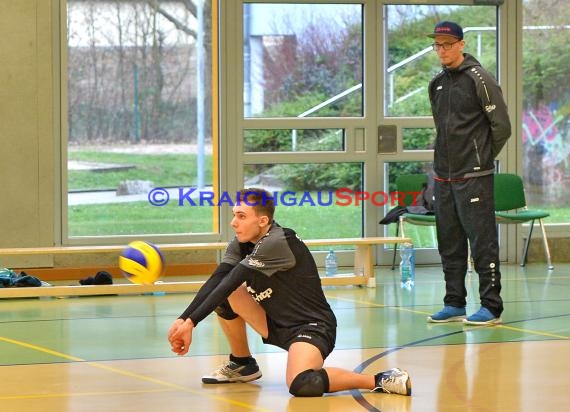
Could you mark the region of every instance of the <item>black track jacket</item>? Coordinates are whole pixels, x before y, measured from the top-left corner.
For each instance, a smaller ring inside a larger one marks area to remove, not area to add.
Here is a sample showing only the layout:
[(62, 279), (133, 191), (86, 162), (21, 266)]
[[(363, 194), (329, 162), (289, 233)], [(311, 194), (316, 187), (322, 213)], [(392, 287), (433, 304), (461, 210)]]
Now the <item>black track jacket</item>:
[(511, 134), (511, 125), (500, 87), (492, 76), (480, 64), (472, 55), (464, 53), (465, 59), (459, 67), (454, 69), (445, 68), (434, 77), (429, 84), (429, 97), (437, 133), (434, 154), (434, 170), (437, 177), (452, 180), (488, 175), (494, 173), (494, 160)]

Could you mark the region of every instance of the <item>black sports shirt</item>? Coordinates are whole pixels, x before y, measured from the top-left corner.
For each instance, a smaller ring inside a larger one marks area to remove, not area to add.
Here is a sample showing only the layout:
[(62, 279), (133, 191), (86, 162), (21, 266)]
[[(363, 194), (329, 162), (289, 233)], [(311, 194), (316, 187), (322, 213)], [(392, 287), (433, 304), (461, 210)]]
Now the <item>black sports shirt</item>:
[(269, 232), (256, 243), (239, 243), (236, 237), (229, 243), (222, 262), (201, 289), (180, 318), (190, 318), (195, 326), (228, 298), (227, 297), (245, 281), (248, 291), (263, 308), (275, 324), (281, 327), (291, 327), (313, 322), (320, 322), (336, 328), (336, 318), (324, 295), (319, 275), (313, 256), (307, 247), (292, 229), (284, 228), (273, 222)]

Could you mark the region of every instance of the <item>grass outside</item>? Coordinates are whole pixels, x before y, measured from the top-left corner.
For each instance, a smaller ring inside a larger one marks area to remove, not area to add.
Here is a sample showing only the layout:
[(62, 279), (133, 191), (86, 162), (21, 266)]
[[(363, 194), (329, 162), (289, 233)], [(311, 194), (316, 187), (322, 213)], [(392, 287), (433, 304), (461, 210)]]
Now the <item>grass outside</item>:
[[(197, 156), (193, 154), (159, 154), (155, 155), (100, 152), (94, 151), (71, 151), (69, 155), (69, 160), (87, 162), (128, 166), (135, 166), (129, 169), (112, 171), (69, 170), (68, 187), (69, 192), (78, 191), (101, 190), (115, 190), (122, 181), (131, 180), (151, 180), (156, 187), (185, 187), (197, 184)], [(204, 161), (205, 169), (204, 178), (205, 182), (212, 182), (211, 155), (206, 155)]]

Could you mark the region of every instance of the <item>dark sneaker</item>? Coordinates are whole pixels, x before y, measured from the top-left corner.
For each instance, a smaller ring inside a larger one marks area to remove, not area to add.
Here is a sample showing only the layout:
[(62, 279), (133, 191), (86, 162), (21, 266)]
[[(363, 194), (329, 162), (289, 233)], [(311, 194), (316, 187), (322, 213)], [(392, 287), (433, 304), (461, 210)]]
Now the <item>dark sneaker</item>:
[(432, 315), (427, 318), (428, 322), (438, 323), (455, 322), (460, 322), (464, 320), (466, 316), (465, 308), (459, 308), (451, 306), (445, 306), (442, 310)]
[(241, 365), (229, 360), (210, 374), (202, 377), (202, 382), (208, 384), (233, 383), (238, 382), (243, 383), (255, 380), (261, 377), (262, 374), (257, 363), (254, 361), (246, 365)]
[(411, 380), (407, 372), (397, 368), (393, 368), (387, 371), (381, 372), (375, 375), (376, 386), (371, 392), (378, 392), (411, 396), (412, 389), (411, 386)]
[(475, 313), (463, 320), (464, 324), (473, 325), (487, 325), (500, 324), (503, 320), (494, 316), (486, 307), (481, 306), (479, 310)]

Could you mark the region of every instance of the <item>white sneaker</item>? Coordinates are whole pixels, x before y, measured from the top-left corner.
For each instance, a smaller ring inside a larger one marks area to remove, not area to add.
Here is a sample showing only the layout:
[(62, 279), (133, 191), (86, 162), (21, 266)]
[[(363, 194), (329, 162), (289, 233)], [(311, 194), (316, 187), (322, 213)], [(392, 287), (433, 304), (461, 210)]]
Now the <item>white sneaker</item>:
[(411, 386), (411, 380), (407, 372), (403, 371), (398, 368), (393, 368), (387, 371), (381, 372), (375, 375), (376, 386), (371, 392), (379, 392), (411, 396), (412, 389)]
[(247, 365), (240, 365), (232, 361), (228, 360), (217, 369), (210, 374), (202, 377), (202, 382), (208, 384), (233, 383), (238, 382), (243, 383), (255, 380), (261, 377), (262, 375), (258, 365), (255, 360)]

